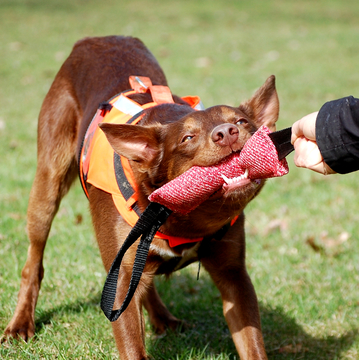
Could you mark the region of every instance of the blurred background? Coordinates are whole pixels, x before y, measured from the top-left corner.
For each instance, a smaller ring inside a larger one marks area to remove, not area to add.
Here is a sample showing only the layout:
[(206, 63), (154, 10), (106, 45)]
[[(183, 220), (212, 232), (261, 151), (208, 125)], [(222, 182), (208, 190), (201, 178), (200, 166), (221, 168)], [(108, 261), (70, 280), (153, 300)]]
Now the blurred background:
[[(128, 35), (140, 37), (158, 59), (166, 74), (172, 92), (178, 95), (199, 95), (206, 107), (221, 104), (236, 106), (249, 97), (271, 74), (275, 74), (281, 107), (278, 129), (287, 127), (306, 114), (318, 110), (326, 101), (350, 95), (359, 96), (359, 1), (319, 0), (314, 1), (268, 0), (237, 1), (233, 0), (136, 0), (132, 1), (58, 0), (0, 0), (0, 311), (0, 332), (4, 330), (15, 308), (21, 273), (26, 257), (28, 243), (25, 230), (27, 201), (36, 167), (36, 139), (37, 117), (43, 100), (57, 72), (77, 40), (87, 36)], [(295, 168), (291, 154), (288, 158), (290, 173), (282, 178), (269, 180), (261, 195), (246, 208), (247, 265), (259, 299), (264, 337), (269, 359), (357, 359), (359, 347), (359, 211), (358, 174), (326, 177)], [(45, 256), (45, 275), (36, 312), (37, 335), (32, 342), (0, 346), (0, 357), (6, 359), (110, 359), (118, 357), (110, 326), (99, 308), (100, 294), (105, 276), (93, 233), (86, 199), (78, 183), (64, 200), (53, 225)], [(186, 332), (157, 338), (147, 325), (147, 348), (153, 359), (238, 359), (223, 317), (219, 295), (204, 270), (196, 281), (197, 264), (174, 275), (169, 281), (158, 279), (158, 286), (165, 302), (173, 313), (191, 324)]]

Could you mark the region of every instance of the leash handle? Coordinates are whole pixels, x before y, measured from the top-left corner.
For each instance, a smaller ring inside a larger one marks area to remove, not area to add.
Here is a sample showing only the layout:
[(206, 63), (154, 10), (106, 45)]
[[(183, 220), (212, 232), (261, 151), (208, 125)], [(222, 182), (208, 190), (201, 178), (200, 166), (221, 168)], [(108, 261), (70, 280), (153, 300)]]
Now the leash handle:
[[(130, 302), (135, 292), (141, 277), (146, 261), (150, 245), (157, 231), (163, 224), (172, 212), (164, 206), (157, 203), (151, 202), (145, 210), (127, 237), (113, 262), (106, 279), (103, 290), (101, 300), (101, 308), (106, 316), (111, 322), (116, 321), (125, 310)], [(140, 242), (137, 249), (130, 282), (128, 290), (120, 309), (113, 310), (113, 306), (116, 298), (117, 284), (120, 266), (123, 258), (126, 252), (141, 235)]]

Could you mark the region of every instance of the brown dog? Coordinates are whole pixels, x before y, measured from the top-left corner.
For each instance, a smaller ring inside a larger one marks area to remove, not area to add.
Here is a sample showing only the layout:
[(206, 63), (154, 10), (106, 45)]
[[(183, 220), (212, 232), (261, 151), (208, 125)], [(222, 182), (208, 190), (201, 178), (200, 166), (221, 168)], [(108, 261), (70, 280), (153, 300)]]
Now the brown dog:
[[(21, 286), (15, 313), (5, 331), (5, 337), (20, 337), (26, 340), (34, 335), (34, 312), (44, 271), (42, 261), (47, 238), (62, 197), (66, 194), (77, 175), (77, 157), (84, 134), (97, 108), (98, 104), (129, 88), (129, 75), (141, 75), (149, 77), (154, 84), (167, 85), (165, 76), (154, 57), (138, 39), (123, 37), (85, 38), (78, 42), (58, 73), (45, 99), (39, 116), (38, 135), (38, 166), (28, 205), (28, 232), (30, 243), (27, 260), (22, 272)], [(171, 248), (166, 240), (155, 238), (151, 246), (145, 269), (136, 292), (128, 308), (112, 325), (121, 360), (147, 359), (144, 342), (143, 304), (147, 310), (151, 321), (158, 334), (164, 332), (167, 327), (175, 329), (180, 322), (165, 308), (153, 284), (155, 274), (168, 274), (195, 261), (199, 258), (221, 293), (224, 314), (241, 359), (266, 359), (256, 295), (245, 266), (244, 208), (259, 192), (265, 182), (251, 181), (228, 192), (219, 191), (188, 215), (172, 214), (161, 228), (163, 234), (191, 238), (206, 237), (209, 241), (186, 244)], [(119, 125), (102, 128), (117, 153), (128, 158), (138, 187), (138, 206), (143, 211), (148, 204), (148, 194), (195, 165), (206, 166), (213, 165), (232, 153), (241, 150), (245, 142), (258, 127), (264, 124), (274, 131), (279, 109), (274, 76), (271, 76), (252, 98), (238, 107), (216, 106), (203, 111), (195, 111), (180, 98), (173, 95), (174, 104), (165, 104), (149, 109), (139, 125)], [(91, 214), (104, 266), (107, 271), (131, 228), (119, 215), (109, 194), (89, 184), (88, 188)], [(135, 252), (131, 247), (123, 261), (118, 281), (118, 294), (115, 304), (116, 309), (121, 304), (128, 286)], [(211, 237), (236, 216), (240, 217), (220, 240)], [(140, 104), (152, 101), (149, 93), (131, 96)]]

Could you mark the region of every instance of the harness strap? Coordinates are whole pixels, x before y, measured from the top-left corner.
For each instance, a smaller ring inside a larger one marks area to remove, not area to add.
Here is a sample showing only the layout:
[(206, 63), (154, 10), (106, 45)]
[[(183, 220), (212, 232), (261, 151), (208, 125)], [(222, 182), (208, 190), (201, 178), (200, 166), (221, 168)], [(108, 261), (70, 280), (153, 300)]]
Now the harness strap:
[(138, 93), (144, 93), (148, 91), (151, 93), (152, 98), (155, 103), (159, 104), (170, 103), (174, 103), (172, 95), (170, 90), (168, 86), (156, 85), (152, 85), (150, 78), (142, 76), (130, 76), (129, 81), (131, 88), (135, 90)]
[(131, 88), (135, 90), (138, 93), (145, 93), (150, 86), (152, 86), (152, 82), (150, 78), (149, 77), (139, 76), (135, 76), (133, 75), (129, 77), (129, 81)]
[[(166, 220), (172, 211), (164, 206), (157, 203), (151, 202), (142, 214), (140, 218), (130, 232), (113, 262), (105, 282), (102, 294), (101, 303), (101, 308), (106, 316), (111, 322), (116, 321), (127, 307), (131, 300), (135, 292), (141, 277), (146, 261), (150, 245), (156, 232)], [(137, 249), (130, 282), (128, 290), (120, 309), (113, 310), (113, 306), (116, 298), (117, 284), (120, 266), (123, 258), (129, 247), (141, 236), (140, 242)]]
[(114, 107), (123, 113), (129, 115), (134, 116), (141, 112), (142, 112), (143, 108), (136, 102), (132, 100), (123, 94), (121, 94), (118, 98), (113, 104)]
[(170, 92), (168, 87), (166, 86), (162, 86), (158, 85), (156, 86), (152, 86), (149, 88), (153, 101), (157, 103), (158, 104), (170, 103), (174, 103), (171, 92)]
[(116, 180), (120, 191), (123, 197), (126, 201), (127, 207), (133, 209), (137, 214), (139, 216), (142, 214), (137, 204), (137, 194), (128, 180), (124, 168), (122, 164), (121, 156), (114, 152), (114, 168)]

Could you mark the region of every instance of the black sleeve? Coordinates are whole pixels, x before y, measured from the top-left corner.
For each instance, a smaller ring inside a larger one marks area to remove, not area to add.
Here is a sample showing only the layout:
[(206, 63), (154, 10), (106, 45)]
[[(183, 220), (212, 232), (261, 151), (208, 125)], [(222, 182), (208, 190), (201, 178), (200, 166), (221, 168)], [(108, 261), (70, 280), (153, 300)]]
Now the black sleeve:
[(318, 114), (316, 124), (316, 140), (324, 160), (334, 171), (344, 174), (354, 171), (359, 170), (359, 99), (350, 96), (345, 98), (328, 102), (323, 105)]

